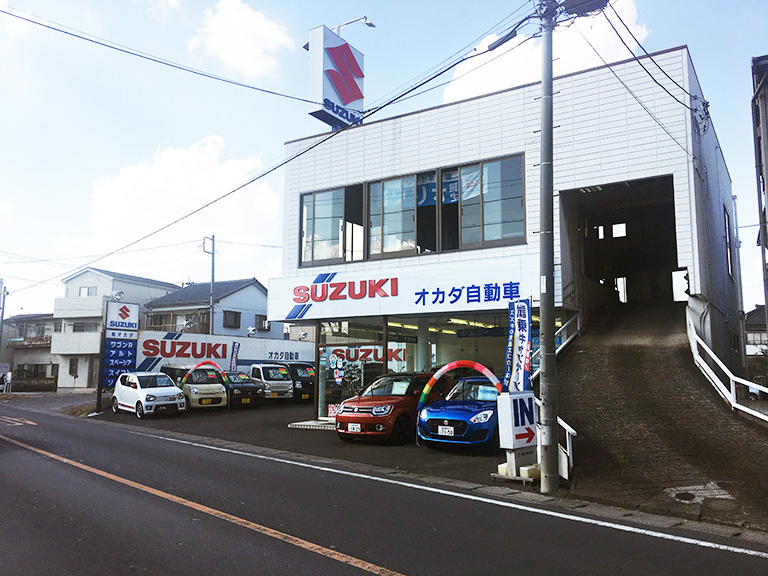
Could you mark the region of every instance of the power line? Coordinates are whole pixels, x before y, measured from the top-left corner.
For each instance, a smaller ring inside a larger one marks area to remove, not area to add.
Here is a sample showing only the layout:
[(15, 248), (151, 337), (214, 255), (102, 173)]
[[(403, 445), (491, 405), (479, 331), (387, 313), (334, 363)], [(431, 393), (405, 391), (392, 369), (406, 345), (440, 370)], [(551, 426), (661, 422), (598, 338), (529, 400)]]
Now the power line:
[(657, 124), (690, 158), (695, 160), (694, 155), (682, 144), (678, 141), (660, 121), (618, 75), (611, 65), (607, 63), (607, 62), (577, 26), (576, 29), (595, 53), (610, 71), (628, 92)]
[(635, 60), (652, 80), (660, 87), (673, 99), (679, 104), (691, 111), (695, 112), (694, 108), (677, 98), (668, 88), (661, 84), (645, 66), (642, 62), (634, 53), (608, 17), (607, 13), (603, 10), (603, 15), (621, 42), (627, 49)]
[[(5, 254), (11, 256), (15, 256), (24, 259), (22, 260), (0, 262), (0, 265), (19, 264), (46, 263), (55, 263), (64, 261), (77, 260), (88, 258), (93, 258), (99, 256), (95, 254), (55, 258), (36, 258), (11, 252), (0, 250), (0, 254)], [(127, 251), (123, 253), (132, 253), (163, 249), (185, 245), (198, 242), (197, 240), (190, 241), (138, 249)]]
[(19, 19), (38, 26), (98, 45), (109, 49), (192, 74), (248, 89), (296, 101), (323, 106), (315, 101), (266, 89), (247, 84), (176, 63), (172, 61), (130, 48), (116, 43), (83, 33), (56, 23), (49, 24), (0, 9), (0, 13)]

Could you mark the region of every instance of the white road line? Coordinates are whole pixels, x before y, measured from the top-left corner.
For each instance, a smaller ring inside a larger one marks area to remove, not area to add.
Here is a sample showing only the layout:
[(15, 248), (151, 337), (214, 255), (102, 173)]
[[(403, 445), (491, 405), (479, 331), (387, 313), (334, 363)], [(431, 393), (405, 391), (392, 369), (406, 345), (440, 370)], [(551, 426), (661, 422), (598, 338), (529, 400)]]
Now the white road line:
[(518, 510), (540, 515), (581, 523), (654, 538), (745, 555), (768, 559), (768, 552), (764, 552), (715, 543), (622, 524), (538, 508), (527, 505), (504, 501), (427, 486), (366, 474), (341, 470), (280, 458), (214, 446), (140, 432), (134, 432), (135, 434), (196, 447), (306, 468), (318, 471), (394, 485), (407, 488)]

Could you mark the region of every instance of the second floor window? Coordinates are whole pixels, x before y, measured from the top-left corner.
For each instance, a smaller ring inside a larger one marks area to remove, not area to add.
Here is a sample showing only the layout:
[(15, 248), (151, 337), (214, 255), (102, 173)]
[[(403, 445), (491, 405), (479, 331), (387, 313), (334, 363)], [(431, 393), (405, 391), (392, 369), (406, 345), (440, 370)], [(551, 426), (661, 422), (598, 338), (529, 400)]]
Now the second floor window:
[(300, 265), (315, 265), (425, 254), (525, 243), (525, 216), (523, 156), (518, 155), (491, 161), (447, 168), (341, 188), (304, 194), (300, 201)]
[(225, 309), (224, 314), (223, 324), (224, 328), (232, 328), (236, 329), (240, 328), (241, 318), (241, 313), (233, 311), (226, 311)]

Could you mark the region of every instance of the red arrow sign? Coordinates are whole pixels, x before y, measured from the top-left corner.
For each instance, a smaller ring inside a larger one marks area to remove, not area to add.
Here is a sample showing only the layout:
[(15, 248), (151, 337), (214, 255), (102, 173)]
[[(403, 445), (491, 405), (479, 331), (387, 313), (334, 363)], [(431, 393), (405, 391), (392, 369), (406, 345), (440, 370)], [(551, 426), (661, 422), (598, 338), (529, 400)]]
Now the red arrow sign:
[(516, 440), (524, 439), (526, 444), (530, 443), (534, 439), (535, 435), (535, 431), (530, 427), (525, 428), (526, 432), (524, 433), (516, 434), (515, 437)]

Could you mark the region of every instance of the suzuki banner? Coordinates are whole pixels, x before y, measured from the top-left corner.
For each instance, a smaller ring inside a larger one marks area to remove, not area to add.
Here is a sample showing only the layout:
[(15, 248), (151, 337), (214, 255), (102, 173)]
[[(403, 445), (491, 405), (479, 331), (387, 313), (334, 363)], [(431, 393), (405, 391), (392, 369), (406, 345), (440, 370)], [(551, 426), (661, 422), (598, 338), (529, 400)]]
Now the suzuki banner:
[(270, 279), (268, 317), (274, 321), (287, 321), (347, 318), (367, 316), (434, 313), (452, 313), (501, 309), (506, 309), (511, 301), (518, 300), (522, 294), (532, 294), (538, 287), (534, 276), (522, 277), (523, 262), (511, 267), (508, 260), (497, 265), (494, 258), (429, 266), (429, 275), (419, 266), (404, 267), (400, 266), (384, 270), (326, 273), (286, 278)]
[(243, 369), (253, 363), (268, 361), (284, 362), (289, 361), (299, 361), (314, 362), (315, 346), (313, 342), (301, 342), (281, 339), (230, 337), (224, 336), (172, 332), (140, 331), (138, 339), (138, 343), (135, 354), (136, 371), (156, 371), (165, 364), (192, 365), (204, 360), (216, 362), (222, 369)]

